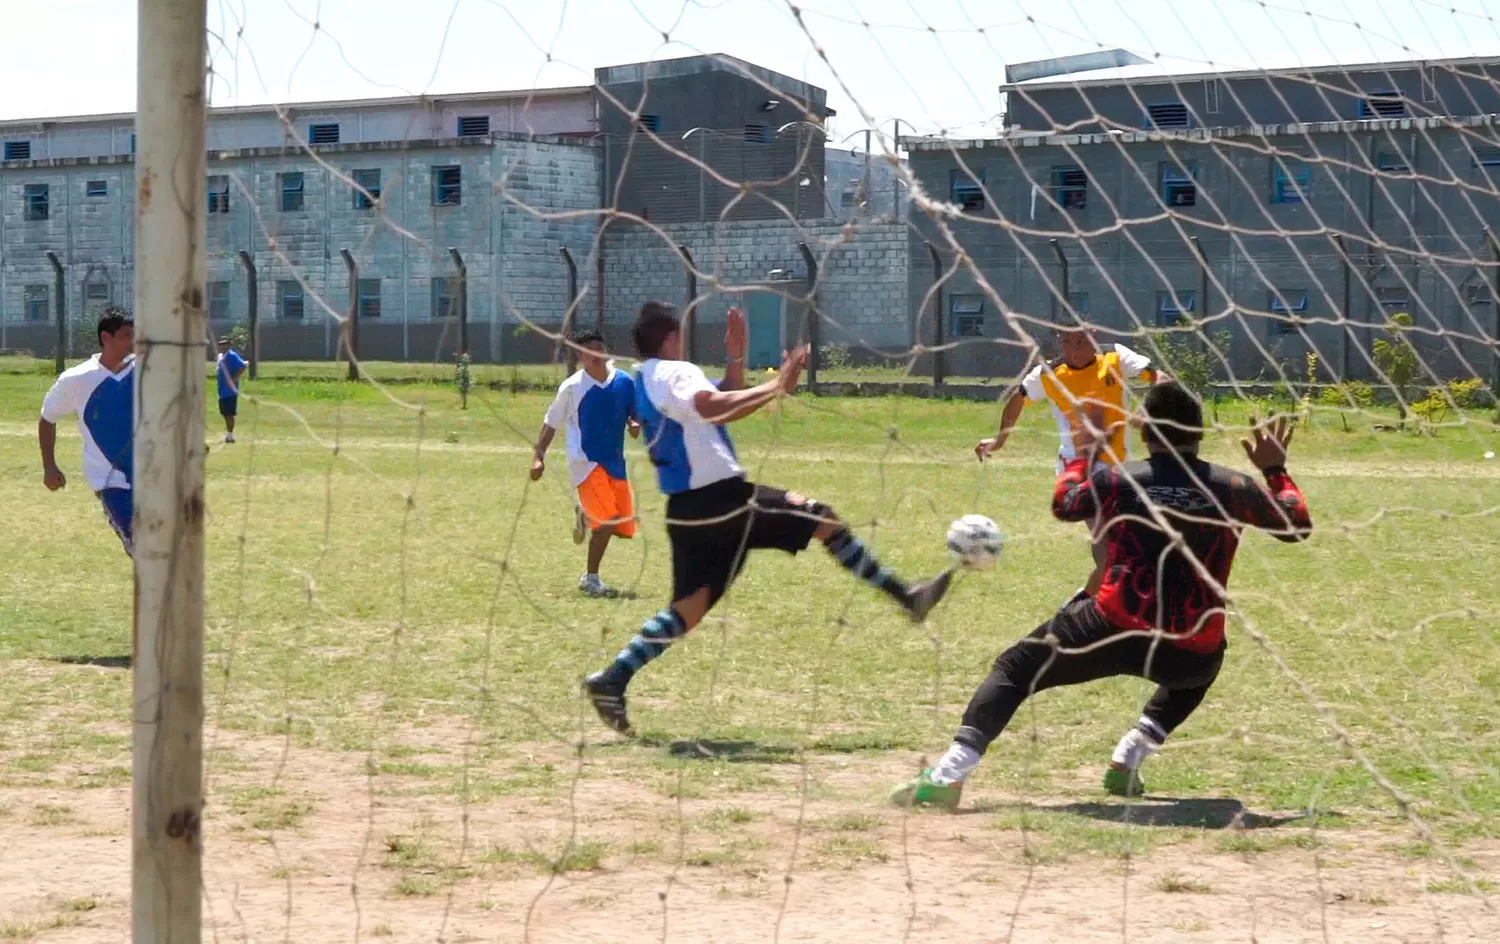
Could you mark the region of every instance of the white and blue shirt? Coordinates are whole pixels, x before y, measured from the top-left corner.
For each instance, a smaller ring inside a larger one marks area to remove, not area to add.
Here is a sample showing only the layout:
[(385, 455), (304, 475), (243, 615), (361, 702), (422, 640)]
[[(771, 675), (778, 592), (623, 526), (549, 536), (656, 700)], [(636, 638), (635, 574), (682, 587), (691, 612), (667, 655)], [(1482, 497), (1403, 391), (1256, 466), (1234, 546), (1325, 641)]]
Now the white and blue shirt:
[(86, 481), (95, 492), (110, 488), (130, 489), (133, 461), (135, 379), (135, 357), (128, 357), (116, 373), (100, 364), (99, 354), (63, 372), (46, 395), (41, 410), (41, 418), (54, 424), (70, 413), (76, 413), (83, 442), (83, 468)]
[(239, 396), (237, 376), (248, 365), (243, 357), (231, 348), (227, 351), (217, 356), (216, 376), (218, 396), (221, 400)]
[(698, 413), (693, 400), (698, 393), (717, 389), (698, 367), (690, 362), (653, 359), (641, 364), (636, 376), (636, 411), (645, 433), (648, 453), (657, 470), (660, 489), (669, 496), (744, 475), (726, 427), (706, 421)]
[(624, 480), (627, 476), (624, 454), (624, 437), (627, 420), (636, 418), (635, 387), (632, 378), (610, 366), (605, 380), (600, 382), (581, 369), (561, 384), (543, 422), (552, 429), (564, 429), (570, 474), (575, 487), (587, 479), (595, 467), (603, 467), (612, 478)]

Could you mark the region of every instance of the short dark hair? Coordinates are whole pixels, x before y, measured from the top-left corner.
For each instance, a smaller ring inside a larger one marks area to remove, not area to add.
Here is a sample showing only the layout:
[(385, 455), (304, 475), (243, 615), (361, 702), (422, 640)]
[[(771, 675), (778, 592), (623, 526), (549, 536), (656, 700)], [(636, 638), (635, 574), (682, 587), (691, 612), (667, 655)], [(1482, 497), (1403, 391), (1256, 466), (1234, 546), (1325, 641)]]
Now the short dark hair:
[(632, 329), (632, 341), (639, 355), (647, 358), (656, 357), (659, 353), (662, 345), (670, 335), (680, 330), (680, 318), (675, 308), (668, 304), (660, 302), (647, 302), (642, 307)]
[(1151, 386), (1144, 399), (1143, 408), (1145, 415), (1147, 442), (1151, 445), (1159, 445), (1174, 450), (1194, 447), (1203, 439), (1203, 417), (1201, 404), (1185, 387), (1175, 382), (1166, 382)]
[(604, 339), (602, 335), (598, 330), (592, 329), (585, 329), (587, 330), (576, 331), (571, 335), (570, 340), (572, 344), (580, 347), (595, 343), (604, 345)]
[(98, 339), (102, 344), (102, 337), (105, 333), (112, 335), (127, 326), (133, 326), (133, 318), (126, 310), (114, 305), (106, 305), (101, 312), (97, 325), (97, 333)]

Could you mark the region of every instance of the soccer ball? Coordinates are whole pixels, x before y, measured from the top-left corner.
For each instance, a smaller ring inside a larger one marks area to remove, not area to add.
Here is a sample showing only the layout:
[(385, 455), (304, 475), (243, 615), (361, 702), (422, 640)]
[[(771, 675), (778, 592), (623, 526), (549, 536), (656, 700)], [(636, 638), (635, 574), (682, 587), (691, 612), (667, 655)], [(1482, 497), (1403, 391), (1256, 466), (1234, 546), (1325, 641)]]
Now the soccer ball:
[(976, 514), (970, 514), (957, 519), (951, 524), (947, 534), (947, 547), (955, 564), (969, 570), (979, 570), (994, 565), (1003, 552), (1004, 536), (994, 521), (987, 517)]

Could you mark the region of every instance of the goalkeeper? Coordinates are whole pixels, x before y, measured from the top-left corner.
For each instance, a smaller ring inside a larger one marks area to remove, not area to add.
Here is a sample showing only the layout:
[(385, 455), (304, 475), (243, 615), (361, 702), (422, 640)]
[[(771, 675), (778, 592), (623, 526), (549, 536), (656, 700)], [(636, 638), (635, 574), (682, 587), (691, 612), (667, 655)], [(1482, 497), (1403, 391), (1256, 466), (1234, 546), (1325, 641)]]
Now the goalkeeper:
[(1120, 796), (1144, 792), (1137, 769), (1199, 705), (1220, 672), (1225, 649), (1223, 596), (1243, 526), (1260, 527), (1285, 542), (1303, 541), (1312, 531), (1307, 505), (1283, 465), (1293, 429), (1284, 418), (1254, 428), (1252, 438), (1243, 442), (1249, 460), (1264, 473), (1267, 488), (1230, 469), (1205, 462), (1196, 455), (1202, 436), (1202, 407), (1181, 385), (1167, 382), (1153, 387), (1145, 397), (1142, 435), (1150, 454), (1143, 462), (1089, 469), (1104, 440), (1094, 424), (1080, 421), (1079, 456), (1067, 464), (1055, 487), (1052, 513), (1062, 521), (1078, 521), (1098, 516), (1106, 561), (1104, 581), (1095, 597), (1073, 600), (1039, 628), (1004, 652), (972, 697), (950, 747), (935, 766), (894, 790), (891, 799), (899, 805), (957, 806), (965, 780), (1026, 698), (1045, 689), (1118, 676), (1136, 676), (1158, 683), (1138, 723), (1120, 741), (1104, 779), (1105, 790)]

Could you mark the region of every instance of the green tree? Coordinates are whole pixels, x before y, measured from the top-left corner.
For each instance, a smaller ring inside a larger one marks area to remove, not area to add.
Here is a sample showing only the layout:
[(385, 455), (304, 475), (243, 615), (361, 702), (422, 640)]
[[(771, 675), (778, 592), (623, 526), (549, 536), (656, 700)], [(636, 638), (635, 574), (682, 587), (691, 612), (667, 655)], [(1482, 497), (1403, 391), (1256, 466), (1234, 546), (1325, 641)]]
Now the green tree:
[(1405, 335), (1414, 325), (1411, 316), (1404, 311), (1391, 314), (1386, 326), (1387, 337), (1375, 340), (1372, 347), (1372, 354), (1375, 364), (1398, 395), (1398, 409), (1403, 424), (1408, 415), (1407, 404), (1410, 400), (1412, 385), (1417, 373), (1418, 354)]

